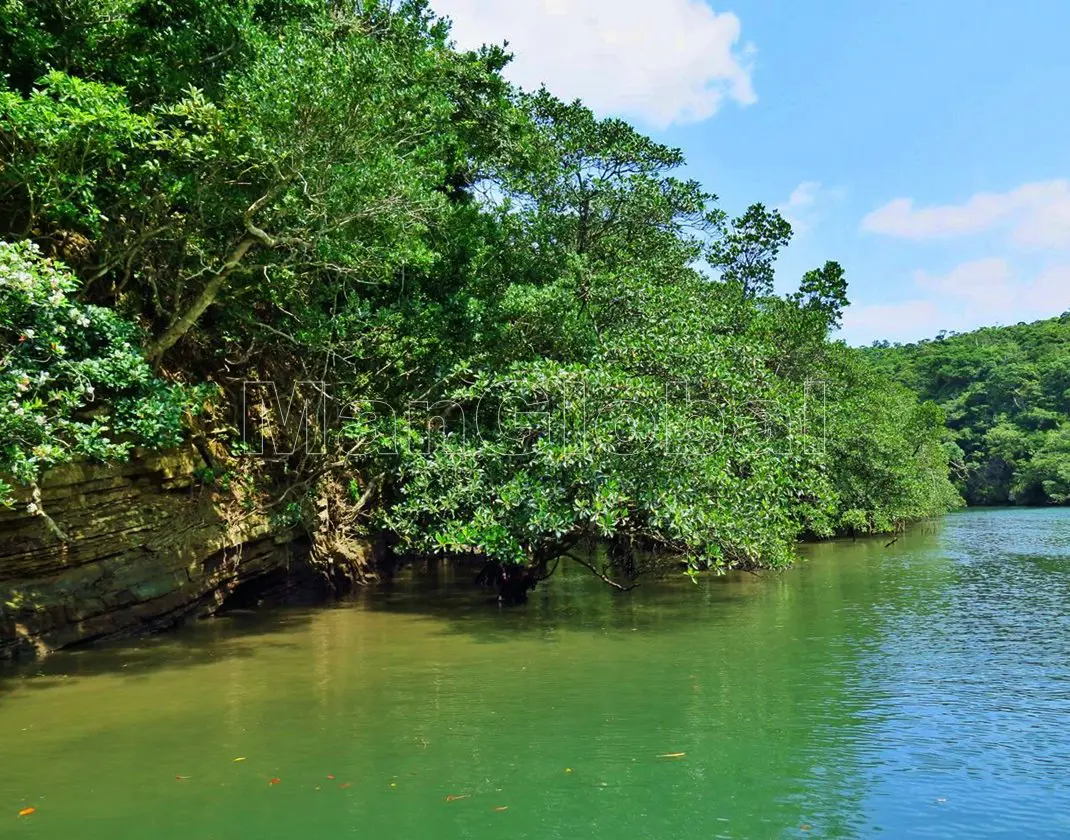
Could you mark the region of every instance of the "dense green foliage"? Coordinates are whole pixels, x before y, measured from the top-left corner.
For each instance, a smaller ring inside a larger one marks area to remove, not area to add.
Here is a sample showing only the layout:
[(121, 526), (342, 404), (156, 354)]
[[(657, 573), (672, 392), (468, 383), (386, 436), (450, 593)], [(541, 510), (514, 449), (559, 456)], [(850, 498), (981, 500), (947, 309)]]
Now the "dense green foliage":
[[(183, 414), (192, 411), (195, 391), (167, 384), (155, 376), (140, 350), (140, 337), (133, 325), (120, 319), (113, 310), (77, 302), (77, 280), (56, 263), (42, 259), (33, 243), (0, 243), (0, 332), (4, 354), (0, 361), (0, 439), (5, 443), (0, 459), (4, 471), (23, 483), (32, 483), (42, 469), (80, 457), (108, 460), (123, 458), (135, 444), (160, 449), (177, 444), (182, 438)], [(9, 501), (10, 486), (0, 482), (0, 502)]]
[[(604, 575), (635, 576), (657, 554), (686, 558), (691, 569), (784, 565), (797, 537), (890, 530), (953, 505), (939, 411), (873, 370), (859, 353), (828, 340), (848, 299), (844, 271), (834, 262), (806, 274), (793, 295), (774, 294), (773, 262), (792, 234), (786, 220), (758, 203), (731, 221), (700, 184), (678, 177), (682, 154), (547, 91), (517, 91), (499, 75), (509, 57), (498, 47), (459, 53), (448, 41), (448, 26), (418, 0), (332, 4), (309, 0), (30, 2), (0, 2), (0, 161), (0, 236), (65, 262), (82, 283), (66, 290), (100, 333), (134, 345), (135, 324), (145, 355), (125, 367), (128, 380), (101, 380), (115, 409), (115, 432), (166, 445), (185, 392), (162, 382), (209, 383), (222, 395), (196, 433), (237, 452), (260, 449), (237, 431), (252, 428), (271, 446), (255, 463), (263, 486), (274, 486), (292, 511), (341, 485), (349, 492), (329, 510), (350, 509), (321, 527), (388, 529), (402, 550), (481, 553), (542, 571), (581, 540), (610, 545)], [(247, 381), (275, 381), (281, 398), (327, 394), (327, 423), (308, 432), (308, 412), (255, 410), (243, 398)], [(79, 403), (61, 400), (36, 445), (109, 458), (88, 445)], [(5, 435), (4, 469), (25, 481), (51, 461)], [(54, 364), (46, 356), (21, 354), (16, 373), (34, 382)], [(60, 276), (60, 266), (18, 247), (41, 276)], [(90, 367), (102, 349), (78, 350)], [(2, 337), (14, 349), (20, 323)]]
[(879, 367), (916, 391), (923, 399), (935, 401), (944, 408), (955, 446), (955, 464), (962, 493), (970, 504), (1070, 504), (1070, 312), (1059, 318), (1014, 326), (987, 328), (964, 334), (942, 335), (935, 340), (908, 345), (877, 344), (868, 351)]

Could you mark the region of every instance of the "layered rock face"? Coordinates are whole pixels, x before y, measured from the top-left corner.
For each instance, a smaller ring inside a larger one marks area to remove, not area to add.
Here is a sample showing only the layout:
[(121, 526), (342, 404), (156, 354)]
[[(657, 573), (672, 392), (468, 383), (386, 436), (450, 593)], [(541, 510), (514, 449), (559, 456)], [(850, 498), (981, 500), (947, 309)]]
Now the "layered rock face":
[(308, 565), (308, 543), (261, 513), (226, 510), (215, 493), (197, 484), (193, 472), (204, 463), (193, 448), (164, 454), (146, 454), (120, 466), (71, 465), (53, 470), (41, 481), (39, 500), (26, 491), (13, 511), (0, 511), (0, 659), (42, 653), (80, 642), (160, 629), (192, 615), (209, 615), (224, 605), (248, 606), (267, 598), (275, 600), (298, 587), (305, 590), (323, 583)]

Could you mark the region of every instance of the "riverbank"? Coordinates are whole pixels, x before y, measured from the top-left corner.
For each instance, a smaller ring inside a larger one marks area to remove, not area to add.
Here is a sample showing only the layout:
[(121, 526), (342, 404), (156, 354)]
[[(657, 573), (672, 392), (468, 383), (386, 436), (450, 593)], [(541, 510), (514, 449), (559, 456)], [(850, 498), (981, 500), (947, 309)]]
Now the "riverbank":
[(310, 569), (308, 540), (296, 528), (283, 526), (262, 510), (241, 510), (197, 482), (196, 473), (204, 465), (197, 451), (191, 447), (161, 454), (143, 454), (122, 465), (71, 464), (50, 471), (36, 494), (26, 489), (13, 510), (0, 510), (0, 659), (40, 655), (78, 643), (164, 629), (192, 616), (209, 616), (226, 604), (284, 601), (325, 591), (324, 581)]
[[(189, 446), (163, 453), (140, 453), (123, 465), (68, 464), (48, 472), (37, 493), (22, 488), (18, 506), (0, 512), (0, 660), (40, 656), (83, 643), (149, 634), (230, 609), (324, 601), (351, 588), (352, 581), (373, 577), (387, 550), (360, 539), (335, 544), (328, 568), (316, 557), (308, 530), (201, 481), (208, 466), (197, 447)], [(469, 583), (476, 572), (466, 567), (462, 574)], [(885, 543), (893, 537), (874, 537)]]

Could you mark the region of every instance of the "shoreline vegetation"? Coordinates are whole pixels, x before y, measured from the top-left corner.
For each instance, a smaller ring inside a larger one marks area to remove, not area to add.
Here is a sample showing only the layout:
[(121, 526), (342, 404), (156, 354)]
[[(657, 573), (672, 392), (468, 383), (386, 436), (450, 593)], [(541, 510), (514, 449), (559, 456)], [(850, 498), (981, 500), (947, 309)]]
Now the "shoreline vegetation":
[[(798, 539), (892, 532), (961, 504), (950, 467), (982, 463), (943, 423), (959, 421), (955, 394), (919, 382), (921, 368), (888, 350), (855, 350), (833, 339), (848, 299), (845, 271), (832, 260), (805, 274), (792, 294), (774, 292), (774, 265), (792, 230), (781, 214), (756, 203), (733, 218), (702, 185), (680, 177), (683, 154), (549, 91), (519, 91), (501, 76), (510, 56), (502, 46), (459, 52), (425, 2), (337, 4), (308, 0), (102, 2), (93, 4), (7, 3), (0, 7), (0, 469), (0, 499), (49, 520), (37, 483), (50, 467), (77, 460), (111, 461), (189, 441), (202, 456), (201, 486), (307, 534), (329, 564), (332, 546), (371, 539), (404, 557), (479, 553), (499, 578), (523, 587), (552, 573), (558, 560), (593, 543), (605, 546), (605, 561), (589, 570), (617, 588), (627, 588), (667, 556), (695, 572), (784, 567)], [(1063, 416), (1032, 429), (1055, 437), (1030, 443), (1038, 471), (1065, 437), (1065, 404), (1053, 405)], [(249, 401), (247, 383), (274, 383), (275, 395)], [(482, 412), (495, 419), (472, 434), (458, 421)], [(583, 422), (575, 422), (576, 391), (583, 393)]]

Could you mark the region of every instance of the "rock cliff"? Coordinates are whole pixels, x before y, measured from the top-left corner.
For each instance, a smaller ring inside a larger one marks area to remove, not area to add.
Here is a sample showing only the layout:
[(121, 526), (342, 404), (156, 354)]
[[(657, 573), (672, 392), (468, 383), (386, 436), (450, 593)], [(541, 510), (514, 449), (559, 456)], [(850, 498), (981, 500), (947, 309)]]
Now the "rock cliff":
[(43, 653), (80, 642), (160, 629), (193, 615), (209, 615), (225, 604), (247, 606), (268, 598), (276, 601), (297, 588), (323, 587), (323, 580), (308, 564), (308, 542), (297, 533), (280, 526), (263, 513), (243, 511), (195, 481), (194, 472), (203, 462), (194, 448), (162, 454), (144, 454), (120, 466), (77, 464), (51, 470), (41, 483), (37, 497), (26, 490), (13, 510), (0, 512), (0, 659)]

